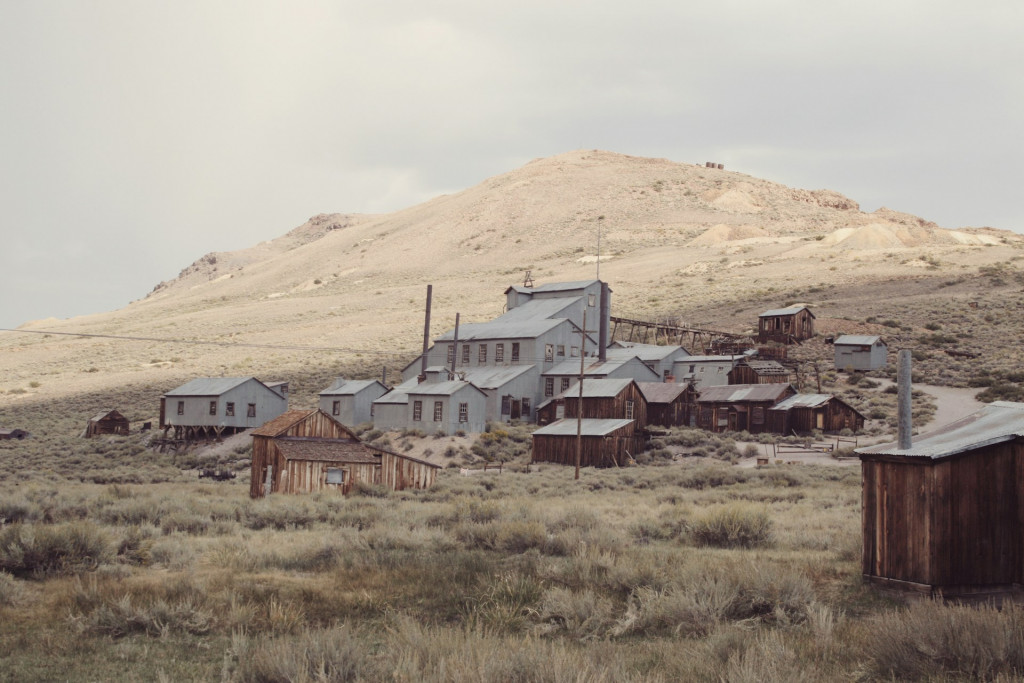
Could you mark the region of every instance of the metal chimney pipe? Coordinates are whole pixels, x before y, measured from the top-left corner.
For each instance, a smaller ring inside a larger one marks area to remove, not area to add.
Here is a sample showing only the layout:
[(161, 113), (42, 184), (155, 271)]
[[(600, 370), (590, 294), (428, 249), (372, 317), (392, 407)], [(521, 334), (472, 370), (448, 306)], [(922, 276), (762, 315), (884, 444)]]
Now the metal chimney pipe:
[(427, 287), (425, 319), (421, 361), (421, 371), (418, 380), (422, 383), (426, 378), (426, 374), (428, 359), (428, 355), (430, 336), (430, 325), (432, 292), (432, 285), (428, 283)]
[(904, 349), (898, 352), (897, 381), (898, 435), (898, 448), (903, 451), (912, 448), (912, 407), (911, 384), (911, 350)]
[(600, 304), (599, 341), (599, 359), (602, 363), (607, 360), (608, 330), (609, 304), (609, 289), (607, 283), (601, 282)]
[(455, 378), (456, 363), (458, 358), (459, 326), (460, 315), (458, 312), (456, 315), (452, 352), (452, 359), (450, 373), (451, 380)]

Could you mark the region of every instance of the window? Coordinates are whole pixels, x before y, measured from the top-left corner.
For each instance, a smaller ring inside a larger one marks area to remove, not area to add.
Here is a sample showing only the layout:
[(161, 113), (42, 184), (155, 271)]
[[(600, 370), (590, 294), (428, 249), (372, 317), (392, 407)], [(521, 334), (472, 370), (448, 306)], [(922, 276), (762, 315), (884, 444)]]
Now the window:
[(560, 358), (565, 356), (565, 345), (557, 345), (557, 354)]
[(441, 422), (443, 418), (443, 401), (434, 401), (433, 420), (435, 422)]
[(326, 484), (332, 484), (343, 485), (345, 482), (345, 469), (328, 467), (326, 471)]
[(332, 403), (332, 415), (336, 416), (340, 416), (340, 410), (341, 400), (334, 400)]
[(511, 404), (511, 396), (506, 395), (502, 397), (501, 410), (501, 414), (506, 415), (510, 414)]
[(227, 402), (226, 405), (225, 416), (234, 416), (235, 412), (234, 411), (234, 406), (235, 406), (234, 402)]
[(480, 344), (478, 352), (478, 364), (485, 364), (487, 361), (487, 344)]
[(531, 409), (530, 400), (528, 397), (523, 397), (521, 400), (521, 415), (525, 418), (529, 418)]
[(213, 400), (215, 401), (210, 401), (209, 406), (209, 414), (214, 416), (217, 415), (217, 401)]
[(545, 384), (544, 395), (549, 397), (554, 395), (554, 377), (549, 377), (545, 379)]
[(247, 410), (247, 416), (252, 418), (256, 417), (256, 403), (249, 403)]
[(563, 377), (561, 380), (561, 391), (564, 392), (568, 390), (570, 386), (571, 382), (571, 378), (567, 377)]
[(421, 421), (422, 417), (422, 401), (416, 400), (413, 404), (413, 421)]
[(177, 414), (180, 415), (184, 415), (184, 401), (178, 401), (177, 406)]
[(468, 403), (459, 403), (459, 423), (468, 423)]
[(578, 357), (579, 355), (579, 348), (575, 346), (571, 346), (571, 356), (574, 357)]
[(462, 364), (465, 365), (469, 364), (470, 358), (471, 348), (469, 344), (464, 344), (462, 348), (461, 361)]
[(452, 344), (447, 346), (447, 359), (446, 364), (450, 366), (454, 362), (454, 358), (455, 348), (454, 344)]
[(520, 343), (513, 341), (511, 351), (511, 362), (515, 363), (519, 362), (520, 352)]
[(495, 350), (495, 363), (504, 363), (504, 343), (496, 343)]
[(695, 369), (695, 364), (690, 364), (689, 367), (689, 373), (694, 373)]
[(595, 293), (592, 293), (588, 294), (588, 306), (590, 307), (594, 307), (596, 302), (596, 295)]
[(760, 406), (754, 406), (751, 411), (751, 420), (752, 424), (760, 425), (764, 424), (764, 408)]
[(625, 419), (634, 419), (634, 400), (625, 400)]
[(554, 346), (551, 344), (545, 344), (545, 361), (550, 362), (554, 360)]

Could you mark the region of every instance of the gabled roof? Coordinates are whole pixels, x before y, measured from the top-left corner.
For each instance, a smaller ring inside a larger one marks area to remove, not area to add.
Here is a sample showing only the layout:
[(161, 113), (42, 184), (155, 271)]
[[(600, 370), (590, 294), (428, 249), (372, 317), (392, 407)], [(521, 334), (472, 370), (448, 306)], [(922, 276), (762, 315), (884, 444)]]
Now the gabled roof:
[(253, 377), (226, 377), (224, 378), (196, 378), (181, 386), (166, 393), (165, 396), (179, 396), (183, 397), (206, 396), (219, 396), (249, 381), (254, 381), (272, 393), (282, 398), (281, 394), (275, 391), (259, 380)]
[(859, 455), (888, 455), (930, 459), (935, 460), (996, 444), (1024, 437), (1024, 403), (997, 401), (985, 406), (981, 410), (927, 434), (914, 438), (911, 448), (900, 450), (897, 442), (855, 449)]
[(481, 389), (497, 389), (514, 380), (520, 376), (536, 369), (535, 365), (494, 366), (483, 366), (456, 370), (456, 376), (461, 377)]
[(511, 290), (521, 293), (545, 293), (580, 290), (600, 281), (592, 278), (593, 280), (575, 281), (556, 283), (551, 283), (534, 287), (526, 287), (519, 285), (514, 285), (507, 288), (505, 293)]
[(884, 345), (886, 345), (879, 335), (841, 335), (833, 341), (834, 345), (865, 345), (870, 346), (880, 342)]
[(418, 379), (414, 377), (394, 387), (387, 393), (373, 401), (374, 404), (404, 404), (408, 403), (408, 392), (419, 384)]
[[(657, 374), (634, 355), (628, 357), (609, 357), (604, 363), (596, 357), (587, 357), (584, 362), (584, 375), (605, 376), (619, 369), (634, 359), (650, 373), (652, 377), (658, 379)], [(580, 359), (570, 359), (557, 364), (541, 374), (545, 376), (551, 376), (580, 375)]]
[(745, 355), (692, 355), (678, 359), (673, 364), (719, 363), (733, 363), (745, 357)]
[(781, 309), (775, 309), (763, 312), (758, 316), (761, 317), (790, 315), (794, 315), (806, 309), (813, 319), (815, 316), (808, 306), (799, 305)]
[[(583, 419), (579, 421), (579, 428), (582, 436), (605, 436), (630, 424), (634, 420), (624, 419), (612, 419)], [(577, 435), (578, 423), (577, 419), (562, 419), (540, 428), (534, 431), (532, 435), (573, 436)]]
[(109, 418), (113, 419), (122, 420), (126, 419), (120, 412), (116, 410), (111, 410), (102, 412), (90, 419), (90, 422), (98, 422), (105, 419)]
[(567, 297), (532, 299), (513, 308), (492, 321), (504, 323), (546, 319), (565, 318), (564, 311), (568, 308), (578, 306), (584, 298), (580, 297)]
[(787, 375), (791, 374), (790, 370), (776, 361), (772, 360), (758, 360), (742, 359), (736, 365), (736, 367), (744, 365), (752, 369), (758, 375), (763, 375), (767, 376), (774, 375)]
[(838, 397), (828, 394), (796, 394), (785, 399), (770, 408), (770, 410), (779, 410), (786, 411), (796, 408), (818, 408), (832, 401), (845, 405), (863, 418), (865, 417), (862, 413), (845, 401)]
[[(620, 379), (586, 379), (583, 383), (583, 398), (610, 398), (618, 395), (635, 381), (630, 378), (622, 378)], [(562, 398), (578, 398), (580, 393), (579, 381), (576, 381), (567, 389), (558, 395)]]
[(251, 434), (255, 436), (267, 436), (272, 437), (277, 436), (285, 432), (295, 424), (306, 418), (312, 414), (317, 412), (317, 408), (310, 410), (290, 410), (277, 417), (270, 420), (252, 431)]
[(793, 388), (787, 383), (771, 383), (769, 384), (756, 384), (712, 386), (702, 389), (697, 400), (702, 403), (742, 402), (751, 401), (755, 402), (776, 401)]
[(454, 380), (455, 381), (433, 382), (426, 382), (420, 383), (407, 390), (407, 394), (411, 396), (427, 395), (428, 396), (450, 396), (468, 387), (469, 387), (483, 395), (484, 393), (481, 389), (470, 382), (466, 381)]
[[(482, 323), (470, 323), (459, 326), (459, 342), (486, 340), (519, 339), (532, 339), (542, 335), (564, 323), (573, 324), (566, 318), (542, 319), (529, 318), (524, 320), (502, 321), (498, 320)], [(454, 341), (454, 328), (436, 339), (437, 342)]]
[(379, 464), (381, 459), (379, 454), (357, 440), (291, 437), (286, 437), (276, 441), (277, 447), (286, 460), (299, 460), (322, 461), (341, 463), (372, 464)]
[(648, 403), (658, 404), (667, 403), (672, 403), (690, 387), (689, 383), (653, 382), (637, 382), (638, 386)]
[(379, 385), (382, 389), (387, 390), (387, 387), (378, 380), (346, 380), (342, 378), (338, 378), (331, 386), (319, 393), (320, 396), (342, 396), (355, 395), (368, 388), (374, 385)]
[(627, 342), (616, 342), (617, 346), (612, 345), (607, 348), (606, 355), (610, 357), (627, 356), (634, 356), (639, 358), (643, 361), (658, 361), (663, 360), (681, 351), (687, 358), (691, 355), (681, 346), (643, 344)]

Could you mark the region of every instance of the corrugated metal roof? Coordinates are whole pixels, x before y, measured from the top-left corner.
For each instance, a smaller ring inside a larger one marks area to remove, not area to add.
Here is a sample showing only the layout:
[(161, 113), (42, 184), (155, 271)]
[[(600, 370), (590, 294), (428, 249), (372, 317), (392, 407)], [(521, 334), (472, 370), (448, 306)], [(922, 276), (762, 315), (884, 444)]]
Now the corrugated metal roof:
[(643, 344), (631, 344), (618, 347), (608, 346), (606, 355), (610, 358), (615, 357), (638, 357), (642, 360), (647, 361), (662, 360), (680, 351), (689, 356), (689, 354), (680, 346), (670, 346)]
[(728, 402), (751, 401), (776, 401), (791, 388), (788, 383), (769, 383), (771, 384), (726, 385), (706, 387), (700, 391), (698, 402)]
[(254, 429), (251, 434), (261, 436), (277, 436), (286, 431), (293, 425), (317, 411), (317, 409), (310, 410), (290, 410)]
[(376, 399), (373, 403), (376, 404), (380, 403), (385, 404), (404, 404), (408, 403), (408, 391), (418, 386), (418, 379), (415, 377), (409, 379), (394, 387), (387, 393)]
[(514, 290), (520, 293), (554, 292), (563, 291), (580, 290), (599, 281), (595, 280), (576, 281), (556, 283), (551, 283), (534, 287), (526, 287), (519, 285), (515, 285), (510, 287), (505, 291)]
[(425, 382), (417, 384), (412, 388), (407, 390), (408, 395), (450, 396), (467, 387), (471, 387), (477, 391), (483, 393), (480, 389), (470, 382), (455, 380), (454, 381), (434, 382)]
[(1024, 437), (1024, 403), (999, 401), (988, 405), (976, 412), (935, 431), (914, 438), (910, 449), (900, 450), (896, 442), (855, 449), (859, 455), (888, 455), (939, 459), (1017, 438)]
[[(459, 342), (481, 340), (504, 339), (535, 338), (566, 322), (565, 318), (549, 319), (536, 319), (530, 318), (525, 320), (503, 321), (494, 321), (482, 323), (469, 323), (459, 326)], [(454, 329), (438, 337), (436, 341), (454, 341)]]
[(834, 345), (873, 345), (881, 340), (880, 335), (842, 335), (834, 340)]
[(322, 396), (327, 396), (354, 395), (375, 384), (380, 384), (385, 388), (378, 380), (375, 379), (371, 380), (345, 380), (337, 381), (330, 387), (319, 393)]
[(534, 369), (535, 365), (517, 365), (513, 366), (482, 367), (462, 369), (455, 372), (459, 376), (464, 376), (467, 381), (482, 389), (497, 389), (514, 380), (520, 376)]
[(743, 358), (743, 355), (735, 355), (731, 356), (723, 355), (714, 356), (708, 355), (693, 355), (675, 360), (673, 364), (704, 363), (712, 363), (733, 362)]
[(759, 375), (789, 375), (791, 371), (776, 361), (770, 360), (741, 360), (736, 366), (745, 365), (749, 367)]
[(567, 308), (577, 305), (582, 301), (582, 297), (562, 297), (558, 298), (533, 299), (517, 306), (490, 322), (501, 323), (519, 322), (530, 320), (565, 318), (566, 316), (560, 314)]
[(196, 378), (181, 386), (166, 393), (165, 396), (218, 396), (246, 382), (256, 378), (250, 377), (226, 377), (224, 378)]
[(360, 442), (348, 439), (296, 438), (281, 438), (276, 441), (277, 446), (284, 457), (288, 460), (324, 461), (341, 463), (378, 464), (381, 458), (369, 448)]
[[(583, 382), (583, 398), (606, 398), (616, 396), (624, 390), (633, 380), (628, 378), (623, 379), (588, 379)], [(580, 390), (578, 380), (567, 389), (560, 393), (560, 397), (575, 398), (579, 397)]]
[(766, 311), (760, 314), (759, 317), (764, 317), (786, 315), (792, 315), (797, 313), (802, 310), (807, 309), (810, 314), (814, 317), (813, 312), (806, 306), (794, 306), (786, 308)]
[[(605, 436), (630, 424), (634, 420), (622, 419), (582, 419), (579, 426), (582, 436)], [(578, 427), (576, 419), (562, 419), (534, 431), (533, 435), (576, 436)]]
[(774, 410), (788, 410), (792, 408), (813, 408), (823, 405), (833, 398), (833, 395), (823, 394), (798, 394), (785, 399), (771, 408)]
[(685, 392), (690, 384), (684, 383), (654, 382), (638, 382), (637, 384), (648, 403), (671, 403), (676, 400), (679, 396)]
[[(587, 357), (584, 363), (584, 375), (606, 375), (617, 370), (637, 357), (633, 355), (627, 358), (623, 357), (619, 358), (610, 357), (602, 363), (597, 357)], [(541, 374), (546, 376), (551, 375), (556, 376), (579, 375), (580, 369), (580, 359), (570, 359), (557, 364)]]

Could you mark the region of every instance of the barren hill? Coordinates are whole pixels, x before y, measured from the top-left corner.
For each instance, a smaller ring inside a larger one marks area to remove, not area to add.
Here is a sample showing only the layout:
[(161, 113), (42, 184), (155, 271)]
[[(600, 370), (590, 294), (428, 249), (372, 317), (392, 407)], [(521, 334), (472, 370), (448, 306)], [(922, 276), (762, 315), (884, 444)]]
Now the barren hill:
[[(979, 268), (1015, 259), (1022, 244), (1020, 235), (990, 229), (946, 230), (926, 220), (887, 209), (864, 213), (855, 201), (833, 191), (795, 189), (733, 171), (598, 151), (578, 151), (536, 161), (462, 191), (387, 215), (320, 214), (277, 239), (236, 252), (209, 254), (125, 309), (67, 320), (30, 323), (24, 329), (222, 342), (225, 346), (18, 334), (0, 335), (0, 405), (138, 383), (174, 385), (180, 378), (204, 374), (252, 374), (281, 377), (312, 364), (340, 367), (357, 361), (397, 369), (420, 350), (425, 284), (434, 284), (434, 335), (451, 327), (457, 311), (465, 322), (486, 319), (502, 312), (502, 291), (530, 270), (536, 283), (594, 277), (600, 236), (600, 276), (613, 287), (613, 315), (632, 317), (680, 316), (691, 322), (740, 331), (754, 324), (758, 307), (783, 305), (792, 294), (826, 290), (854, 293), (865, 283), (892, 283), (893, 293), (912, 291), (911, 283), (975, 274)], [(821, 316), (849, 315), (850, 297), (817, 302)], [(332, 349), (324, 350), (231, 347), (237, 343)]]

